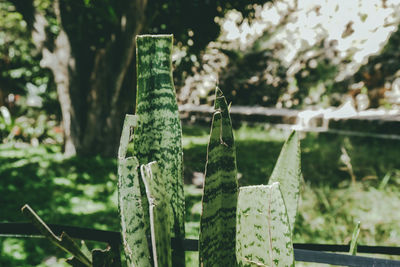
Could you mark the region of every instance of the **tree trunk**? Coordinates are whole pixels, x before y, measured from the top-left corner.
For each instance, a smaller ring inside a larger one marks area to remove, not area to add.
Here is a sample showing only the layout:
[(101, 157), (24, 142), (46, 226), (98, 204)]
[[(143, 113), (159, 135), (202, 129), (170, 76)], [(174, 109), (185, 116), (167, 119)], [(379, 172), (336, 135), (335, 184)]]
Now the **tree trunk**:
[[(144, 24), (144, 13), (147, 2), (146, 0), (137, 0), (133, 1), (125, 0), (119, 3), (120, 14), (116, 14), (118, 21), (112, 28), (105, 40), (100, 43), (91, 40), (90, 30), (89, 16), (79, 1), (58, 0), (54, 4), (54, 10), (60, 26), (60, 31), (54, 43), (52, 51), (42, 47), (43, 58), (41, 65), (52, 70), (57, 87), (57, 91), (62, 113), (65, 138), (65, 154), (70, 155), (77, 154), (87, 156), (93, 155), (116, 156), (124, 115), (128, 113), (133, 113), (135, 105), (136, 80), (135, 49), (135, 36), (140, 33)], [(35, 19), (33, 39), (37, 41), (37, 47), (41, 47), (45, 38), (38, 37), (46, 26), (39, 13)]]

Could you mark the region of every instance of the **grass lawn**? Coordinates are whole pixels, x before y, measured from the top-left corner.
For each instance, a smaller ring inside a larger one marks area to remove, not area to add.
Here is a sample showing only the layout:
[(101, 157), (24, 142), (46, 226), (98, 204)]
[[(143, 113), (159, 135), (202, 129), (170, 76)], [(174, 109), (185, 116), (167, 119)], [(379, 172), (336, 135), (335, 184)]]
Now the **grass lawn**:
[[(294, 232), (294, 242), (331, 243), (349, 243), (355, 222), (361, 221), (359, 244), (399, 246), (400, 240), (400, 141), (310, 133), (301, 135), (303, 181), (300, 206)], [(58, 145), (33, 147), (19, 144), (1, 144), (0, 149), (0, 200), (1, 206), (0, 221), (24, 221), (19, 209), (26, 203), (30, 204), (46, 222), (113, 230), (119, 230), (119, 220), (117, 211), (116, 172), (116, 160), (100, 158), (64, 158)], [(270, 175), (283, 143), (289, 133), (282, 130), (243, 126), (235, 132), (237, 151), (238, 176), (240, 185), (266, 184)], [(201, 205), (201, 188), (198, 184), (204, 168), (209, 129), (196, 126), (184, 126), (184, 171), (186, 202), (186, 234), (188, 238), (197, 238), (198, 234)], [(46, 239), (0, 238), (0, 266), (64, 266), (61, 259), (55, 262), (53, 255), (59, 257), (67, 256), (52, 246)], [(191, 266), (197, 266), (195, 253), (186, 253)], [(356, 184), (351, 184), (352, 176), (356, 179)], [(90, 247), (101, 245), (93, 243)]]

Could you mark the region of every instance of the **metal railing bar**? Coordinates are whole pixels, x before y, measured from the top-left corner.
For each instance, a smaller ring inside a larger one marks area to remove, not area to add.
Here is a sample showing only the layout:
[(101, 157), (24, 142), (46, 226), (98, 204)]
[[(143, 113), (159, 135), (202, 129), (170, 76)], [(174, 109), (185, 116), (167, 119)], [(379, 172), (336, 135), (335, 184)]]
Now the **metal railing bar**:
[(400, 267), (400, 261), (383, 259), (373, 258), (369, 257), (348, 255), (332, 253), (318, 251), (314, 251), (301, 249), (295, 249), (294, 252), (296, 261), (308, 262), (321, 263), (335, 265), (343, 266), (362, 267)]
[[(303, 244), (295, 243), (294, 248), (296, 261), (301, 261), (351, 266), (400, 266), (400, 261), (372, 258), (368, 257), (339, 254), (323, 252), (321, 251), (342, 252), (349, 252), (349, 245), (315, 244)], [(119, 245), (121, 241), (120, 232), (109, 231), (55, 224), (47, 224), (56, 235), (60, 235), (63, 231), (68, 233), (72, 238), (109, 243), (110, 244)], [(8, 222), (6, 223), (0, 223), (0, 236), (11, 237), (42, 237), (37, 230), (31, 223), (24, 222), (12, 223)], [(400, 247), (374, 246), (366, 246), (358, 245), (358, 253), (368, 253), (394, 255), (400, 255)], [(198, 251), (198, 240), (194, 239), (183, 239), (185, 251)], [(172, 239), (171, 241), (172, 247), (180, 240)]]

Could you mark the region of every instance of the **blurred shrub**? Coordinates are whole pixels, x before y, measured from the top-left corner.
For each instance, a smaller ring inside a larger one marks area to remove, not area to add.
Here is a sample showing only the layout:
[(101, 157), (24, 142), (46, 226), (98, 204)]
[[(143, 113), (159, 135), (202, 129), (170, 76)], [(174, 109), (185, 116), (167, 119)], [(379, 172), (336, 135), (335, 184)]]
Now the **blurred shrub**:
[(368, 63), (361, 67), (350, 81), (358, 86), (354, 88), (354, 95), (359, 95), (363, 93), (360, 88), (365, 88), (367, 89), (366, 93), (368, 96), (371, 107), (377, 107), (383, 105), (385, 105), (389, 107), (400, 106), (400, 31), (398, 28), (397, 31), (391, 35), (390, 39), (383, 49), (382, 52), (369, 58)]
[(275, 104), (284, 91), (288, 84), (286, 77), (286, 73), (287, 69), (281, 64), (277, 58), (274, 58), (273, 52), (268, 51), (248, 51), (234, 55), (233, 51), (221, 51), (230, 57), (229, 63), (226, 68), (228, 71), (221, 73), (220, 80), (220, 86), (224, 88), (229, 88), (226, 95), (228, 99), (235, 100), (235, 104), (244, 105), (251, 103), (253, 104), (270, 106)]
[(22, 14), (16, 11), (15, 7), (11, 2), (5, 1), (0, 1), (0, 25), (1, 29), (0, 34), (0, 107), (1, 111), (0, 118), (0, 142), (15, 141), (21, 141), (36, 144), (40, 142), (54, 143), (55, 142), (62, 142), (61, 130), (57, 126), (60, 119), (60, 110), (54, 85), (50, 71), (40, 67), (41, 56), (37, 51), (31, 40), (30, 27), (33, 26), (25, 21), (32, 22), (33, 18), (23, 18)]
[(52, 101), (56, 101), (55, 94), (50, 92), (54, 91), (54, 87), (51, 86), (51, 80), (50, 71), (40, 68), (40, 55), (36, 50), (31, 39), (30, 27), (23, 18), (23, 17), (10, 2), (2, 1), (0, 4), (0, 12), (5, 15), (0, 17), (0, 25), (1, 29), (0, 34), (0, 106), (7, 105), (14, 114), (13, 106), (15, 99), (13, 96), (20, 95), (27, 96), (27, 101), (30, 106), (41, 106), (43, 103), (43, 97), (47, 102), (51, 97)]
[[(180, 92), (180, 101), (198, 104), (210, 102), (210, 92), (218, 80), (229, 99), (235, 104), (257, 105), (283, 107), (320, 106), (337, 105), (355, 96), (352, 92), (356, 81), (351, 78), (362, 65), (366, 64), (370, 56), (378, 54), (396, 29), (400, 19), (400, 3), (396, 1), (330, 1), (326, 0), (321, 2), (284, 0), (251, 6), (255, 12), (250, 12), (251, 16), (245, 16), (237, 10), (228, 11), (223, 19), (215, 19), (221, 25), (221, 34), (215, 42), (211, 42), (200, 59), (193, 58), (195, 68), (194, 75), (187, 78)], [(393, 45), (395, 51), (399, 46)], [(365, 95), (371, 98), (371, 93)], [(394, 44), (396, 38), (392, 36)], [(372, 102), (371, 107), (375, 106)]]
[(13, 118), (5, 106), (0, 106), (0, 141), (3, 143), (12, 142), (22, 142), (29, 143), (35, 146), (39, 145), (39, 143), (50, 144), (59, 144), (63, 142), (63, 132), (55, 115), (48, 115), (45, 111), (30, 110), (24, 115)]

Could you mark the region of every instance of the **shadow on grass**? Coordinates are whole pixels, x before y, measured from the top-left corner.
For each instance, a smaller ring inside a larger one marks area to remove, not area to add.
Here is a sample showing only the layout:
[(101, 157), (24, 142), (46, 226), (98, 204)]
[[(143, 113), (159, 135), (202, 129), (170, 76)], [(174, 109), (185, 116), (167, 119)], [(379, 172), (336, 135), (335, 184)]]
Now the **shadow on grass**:
[[(117, 184), (116, 171), (116, 164), (114, 160), (98, 158), (70, 158), (66, 159), (58, 152), (51, 151), (58, 149), (42, 146), (35, 148), (30, 147), (19, 149), (6, 145), (2, 145), (0, 155), (0, 200), (1, 206), (0, 221), (7, 222), (26, 221), (20, 211), (21, 207), (27, 203), (48, 223), (52, 223), (113, 230), (119, 229), (119, 222), (116, 204), (113, 198)], [(1, 251), (9, 253), (1, 253), (0, 266), (24, 266), (28, 263), (33, 266), (40, 264), (45, 256), (54, 255), (65, 257), (64, 253), (50, 244), (46, 239), (9, 239), (1, 238)]]
[[(46, 222), (112, 230), (119, 230), (119, 218), (116, 205), (117, 171), (116, 160), (97, 157), (93, 158), (65, 158), (61, 155), (59, 146), (46, 146), (18, 148), (9, 144), (0, 146), (0, 200), (1, 206), (0, 221), (24, 221), (19, 209), (26, 203), (30, 204)], [(333, 192), (336, 188), (347, 188), (351, 179), (349, 171), (343, 161), (342, 147), (347, 151), (353, 171), (357, 181), (366, 181), (365, 186), (381, 188), (383, 177), (387, 177), (386, 185), (400, 185), (400, 141), (341, 136), (329, 134), (307, 134), (302, 140), (302, 168), (305, 181), (309, 185), (310, 195), (318, 199), (319, 206), (315, 206), (316, 200), (309, 200), (310, 209), (318, 209), (317, 216), (324, 210), (328, 215), (325, 220), (334, 217), (331, 213), (340, 210), (341, 205), (335, 206), (331, 199), (323, 200), (332, 196), (342, 199), (341, 191)], [(237, 141), (237, 163), (240, 180), (240, 185), (266, 184), (275, 164), (283, 143), (282, 139), (264, 137), (262, 130), (241, 130)], [(193, 172), (203, 173), (205, 169), (208, 128), (184, 127), (184, 135), (196, 137), (184, 147), (184, 173), (185, 183), (187, 236), (193, 238), (198, 236), (198, 226), (201, 210), (201, 188), (192, 185)], [(0, 266), (34, 266), (42, 262), (44, 257), (51, 255), (66, 257), (63, 253), (49, 244), (48, 240), (32, 239), (0, 238)], [(311, 242), (316, 234), (314, 226), (305, 227), (308, 223), (305, 217), (300, 216), (296, 225), (301, 225), (302, 236), (309, 235)], [(343, 215), (346, 223), (354, 218)], [(356, 195), (357, 190), (350, 195)]]

